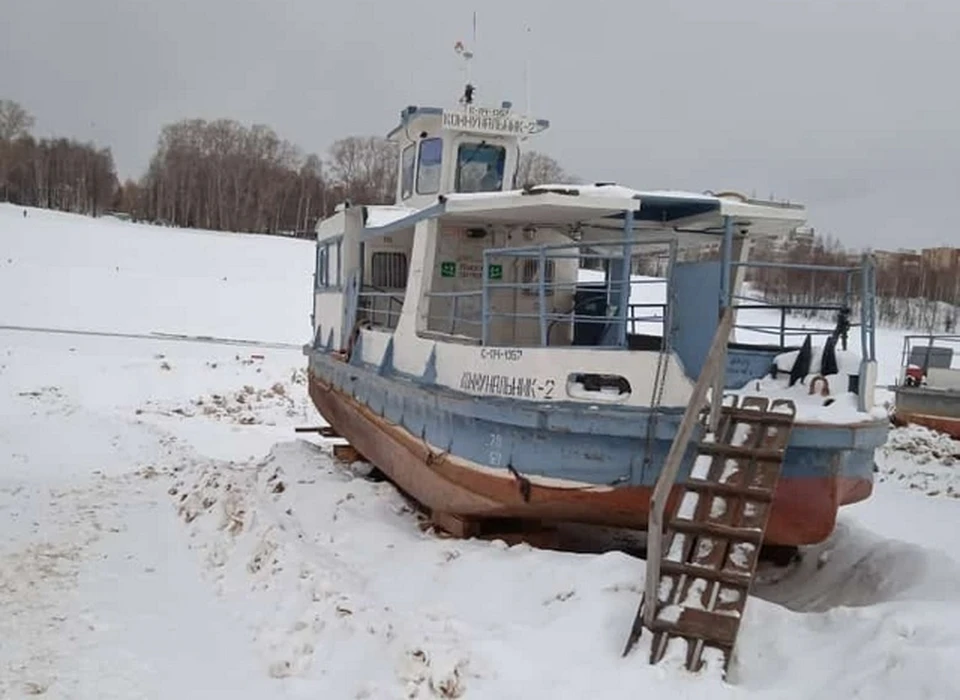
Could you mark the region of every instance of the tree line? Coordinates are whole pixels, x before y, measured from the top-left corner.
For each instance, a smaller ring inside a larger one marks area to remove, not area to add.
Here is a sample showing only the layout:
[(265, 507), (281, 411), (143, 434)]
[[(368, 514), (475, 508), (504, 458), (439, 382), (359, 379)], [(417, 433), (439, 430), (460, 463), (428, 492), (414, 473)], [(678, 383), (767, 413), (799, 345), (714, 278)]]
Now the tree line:
[[(118, 181), (111, 151), (68, 139), (35, 141), (30, 132), (34, 119), (20, 104), (7, 100), (0, 101), (0, 201), (95, 215), (111, 210), (141, 221), (173, 226), (256, 233), (290, 233), (310, 230), (341, 201), (379, 204), (394, 202), (398, 155), (397, 146), (379, 137), (351, 136), (333, 142), (324, 159), (314, 153), (305, 153), (264, 124), (244, 125), (229, 119), (187, 119), (163, 126), (146, 173), (138, 180)], [(523, 155), (519, 176), (521, 183), (568, 182), (572, 179), (553, 158), (534, 151)]]
[[(936, 265), (917, 255), (894, 258), (885, 256), (876, 261), (876, 313), (878, 322), (885, 325), (936, 332), (954, 332), (960, 320), (960, 267), (955, 263), (948, 265)], [(859, 273), (849, 274), (835, 271), (774, 268), (753, 268), (748, 275), (748, 280), (767, 302), (801, 307), (797, 314), (811, 316), (823, 315), (814, 309), (802, 309), (825, 303), (849, 305), (853, 314), (859, 315), (862, 296), (862, 281)], [(755, 259), (830, 267), (849, 268), (860, 264), (862, 251), (846, 251), (838, 240), (830, 236), (817, 235), (808, 241), (791, 245), (784, 251), (775, 251), (768, 247), (760, 247), (751, 258)]]
[[(378, 137), (352, 136), (335, 141), (324, 156), (304, 152), (264, 124), (244, 125), (229, 119), (186, 119), (162, 127), (145, 175), (119, 183), (110, 149), (66, 138), (36, 139), (31, 134), (35, 119), (19, 103), (0, 99), (0, 201), (92, 215), (113, 211), (139, 221), (175, 226), (239, 232), (289, 233), (310, 231), (343, 200), (375, 204), (394, 202), (398, 155), (396, 145)], [(960, 270), (919, 265), (905, 266), (888, 262), (877, 271), (878, 320), (884, 323), (927, 328), (956, 327)], [(841, 303), (847, 298), (847, 280), (839, 273), (754, 268), (747, 279), (768, 302), (804, 306), (830, 301)], [(782, 250), (758, 247), (751, 258), (848, 267), (858, 254), (845, 251), (835, 238), (818, 236)], [(554, 158), (540, 152), (525, 151), (519, 167), (517, 185), (578, 182)], [(860, 300), (860, 282), (853, 280), (851, 296), (855, 314)]]
[(116, 181), (113, 159), (110, 150), (64, 138), (35, 140), (29, 132), (34, 123), (33, 117), (17, 103), (7, 100), (0, 100), (0, 201), (95, 215), (101, 213), (111, 205), (116, 189)]

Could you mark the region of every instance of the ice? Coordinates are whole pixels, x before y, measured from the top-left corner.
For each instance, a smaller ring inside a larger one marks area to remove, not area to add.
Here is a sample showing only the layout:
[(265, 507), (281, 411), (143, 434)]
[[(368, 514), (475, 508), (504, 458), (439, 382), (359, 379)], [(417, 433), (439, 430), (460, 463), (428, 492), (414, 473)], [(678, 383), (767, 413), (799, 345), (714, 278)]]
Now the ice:
[(715, 520), (721, 518), (727, 512), (727, 502), (725, 498), (719, 497), (713, 497), (711, 504), (710, 515), (710, 519)]
[(756, 546), (751, 543), (741, 542), (735, 542), (732, 546), (728, 555), (729, 560), (732, 565), (739, 569), (748, 569), (750, 565)]
[(699, 494), (692, 492), (685, 492), (680, 505), (678, 509), (676, 517), (679, 519), (692, 520), (695, 514), (697, 506), (699, 502)]
[(746, 423), (737, 423), (735, 427), (734, 434), (730, 442), (731, 446), (745, 446), (747, 442), (751, 437), (753, 430), (753, 425)]
[(697, 479), (707, 479), (709, 474), (709, 470), (713, 460), (712, 456), (704, 455), (698, 455), (691, 470), (691, 477)]
[(724, 461), (723, 473), (722, 471), (720, 482), (726, 484), (731, 483), (736, 476), (740, 473), (740, 463), (735, 459), (729, 458)]

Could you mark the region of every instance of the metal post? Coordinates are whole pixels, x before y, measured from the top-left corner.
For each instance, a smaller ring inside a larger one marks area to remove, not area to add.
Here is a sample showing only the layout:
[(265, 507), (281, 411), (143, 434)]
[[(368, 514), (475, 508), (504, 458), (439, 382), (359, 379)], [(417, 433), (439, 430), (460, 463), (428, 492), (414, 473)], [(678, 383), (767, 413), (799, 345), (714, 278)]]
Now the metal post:
[(459, 296), (452, 296), (452, 303), (450, 307), (449, 328), (448, 332), (453, 335), (456, 325), (458, 306)]
[(674, 272), (677, 260), (678, 252), (678, 244), (675, 238), (669, 242), (669, 252), (663, 323), (663, 347), (668, 348), (672, 348), (674, 297), (675, 291)]
[(627, 323), (631, 290), (631, 269), (632, 243), (634, 224), (634, 212), (632, 208), (624, 211), (623, 247), (622, 245), (623, 267), (621, 274), (621, 296), (619, 309), (618, 340), (620, 347), (624, 348), (628, 347), (627, 336)]
[(786, 307), (781, 305), (780, 314), (781, 317), (780, 322), (780, 347), (785, 348), (786, 315)]
[(869, 345), (867, 334), (869, 280), (867, 268), (868, 262), (868, 256), (864, 254), (861, 260), (861, 267), (860, 271), (861, 283), (861, 312), (860, 316), (861, 326), (861, 350), (865, 359), (868, 359)]
[(869, 307), (870, 321), (870, 355), (869, 360), (876, 361), (876, 310), (875, 306), (876, 288), (876, 268), (872, 257), (868, 257), (868, 261), (870, 281), (869, 287), (870, 295), (870, 303)]
[(724, 216), (724, 227), (721, 265), (720, 296), (719, 302), (718, 317), (731, 302), (732, 287), (731, 282), (733, 232), (734, 228), (732, 216)]
[(489, 326), (490, 304), (490, 292), (488, 283), (489, 277), (489, 257), (487, 251), (483, 251), (482, 278), (481, 332), (482, 345), (489, 345)]
[(538, 269), (538, 288), (539, 310), (538, 317), (540, 329), (540, 339), (541, 347), (546, 347), (548, 343), (547, 332), (548, 330), (546, 308), (546, 282), (545, 278), (546, 266), (546, 252), (542, 243), (539, 250)]

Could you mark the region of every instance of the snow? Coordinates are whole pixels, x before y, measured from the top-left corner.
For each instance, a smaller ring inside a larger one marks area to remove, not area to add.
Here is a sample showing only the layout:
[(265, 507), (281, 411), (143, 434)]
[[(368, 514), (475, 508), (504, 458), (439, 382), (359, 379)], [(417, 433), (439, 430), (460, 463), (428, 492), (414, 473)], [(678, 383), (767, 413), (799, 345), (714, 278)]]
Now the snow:
[(683, 494), (681, 502), (676, 513), (676, 519), (693, 520), (699, 500), (699, 494), (692, 491), (688, 491)]
[[(664, 663), (648, 666), (649, 633), (626, 659), (620, 655), (643, 589), (644, 562), (622, 553), (572, 554), (490, 542), (443, 539), (421, 528), (417, 515), (395, 490), (333, 462), (330, 439), (297, 439), (293, 427), (321, 423), (306, 397), (300, 351), (289, 349), (0, 330), (0, 526), (0, 698), (62, 698), (486, 698), (671, 698), (956, 697), (960, 681), (960, 565), (954, 543), (960, 502), (949, 494), (955, 458), (942, 440), (908, 428), (878, 454), (882, 477), (871, 500), (843, 509), (836, 533), (792, 568), (771, 573), (747, 604), (727, 681), (714, 663), (695, 675), (683, 670), (685, 643), (671, 644)], [(0, 205), (0, 325), (200, 334), (297, 344), (309, 336), (312, 249), (302, 241), (165, 229), (64, 215)]]
[(370, 229), (382, 227), (403, 219), (415, 214), (418, 210), (410, 207), (389, 205), (371, 205), (366, 207), (366, 228)]

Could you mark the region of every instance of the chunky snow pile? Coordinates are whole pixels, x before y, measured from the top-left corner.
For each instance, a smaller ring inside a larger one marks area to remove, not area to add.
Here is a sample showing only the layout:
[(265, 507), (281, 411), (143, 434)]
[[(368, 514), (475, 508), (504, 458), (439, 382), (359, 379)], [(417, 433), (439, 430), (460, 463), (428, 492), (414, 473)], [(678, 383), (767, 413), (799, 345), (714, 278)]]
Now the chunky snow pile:
[[(257, 386), (248, 383), (236, 390), (220, 393), (212, 393), (194, 398), (185, 404), (166, 401), (147, 400), (142, 408), (137, 410), (137, 415), (150, 414), (172, 417), (177, 416), (185, 418), (201, 417), (206, 419), (243, 425), (259, 424), (273, 426), (298, 418), (309, 421), (313, 415), (308, 398), (303, 391), (292, 391), (291, 386), (304, 387), (306, 383), (306, 371), (298, 368), (290, 371), (289, 382), (276, 381), (267, 386)], [(255, 360), (242, 359), (238, 354), (234, 361), (243, 365), (256, 364)], [(206, 366), (216, 370), (218, 364), (209, 361)], [(258, 366), (255, 371), (261, 372)]]
[(940, 495), (960, 498), (960, 441), (953, 440), (947, 435), (919, 426), (912, 425), (893, 429), (885, 446), (876, 452), (880, 481), (889, 481), (935, 496)]

